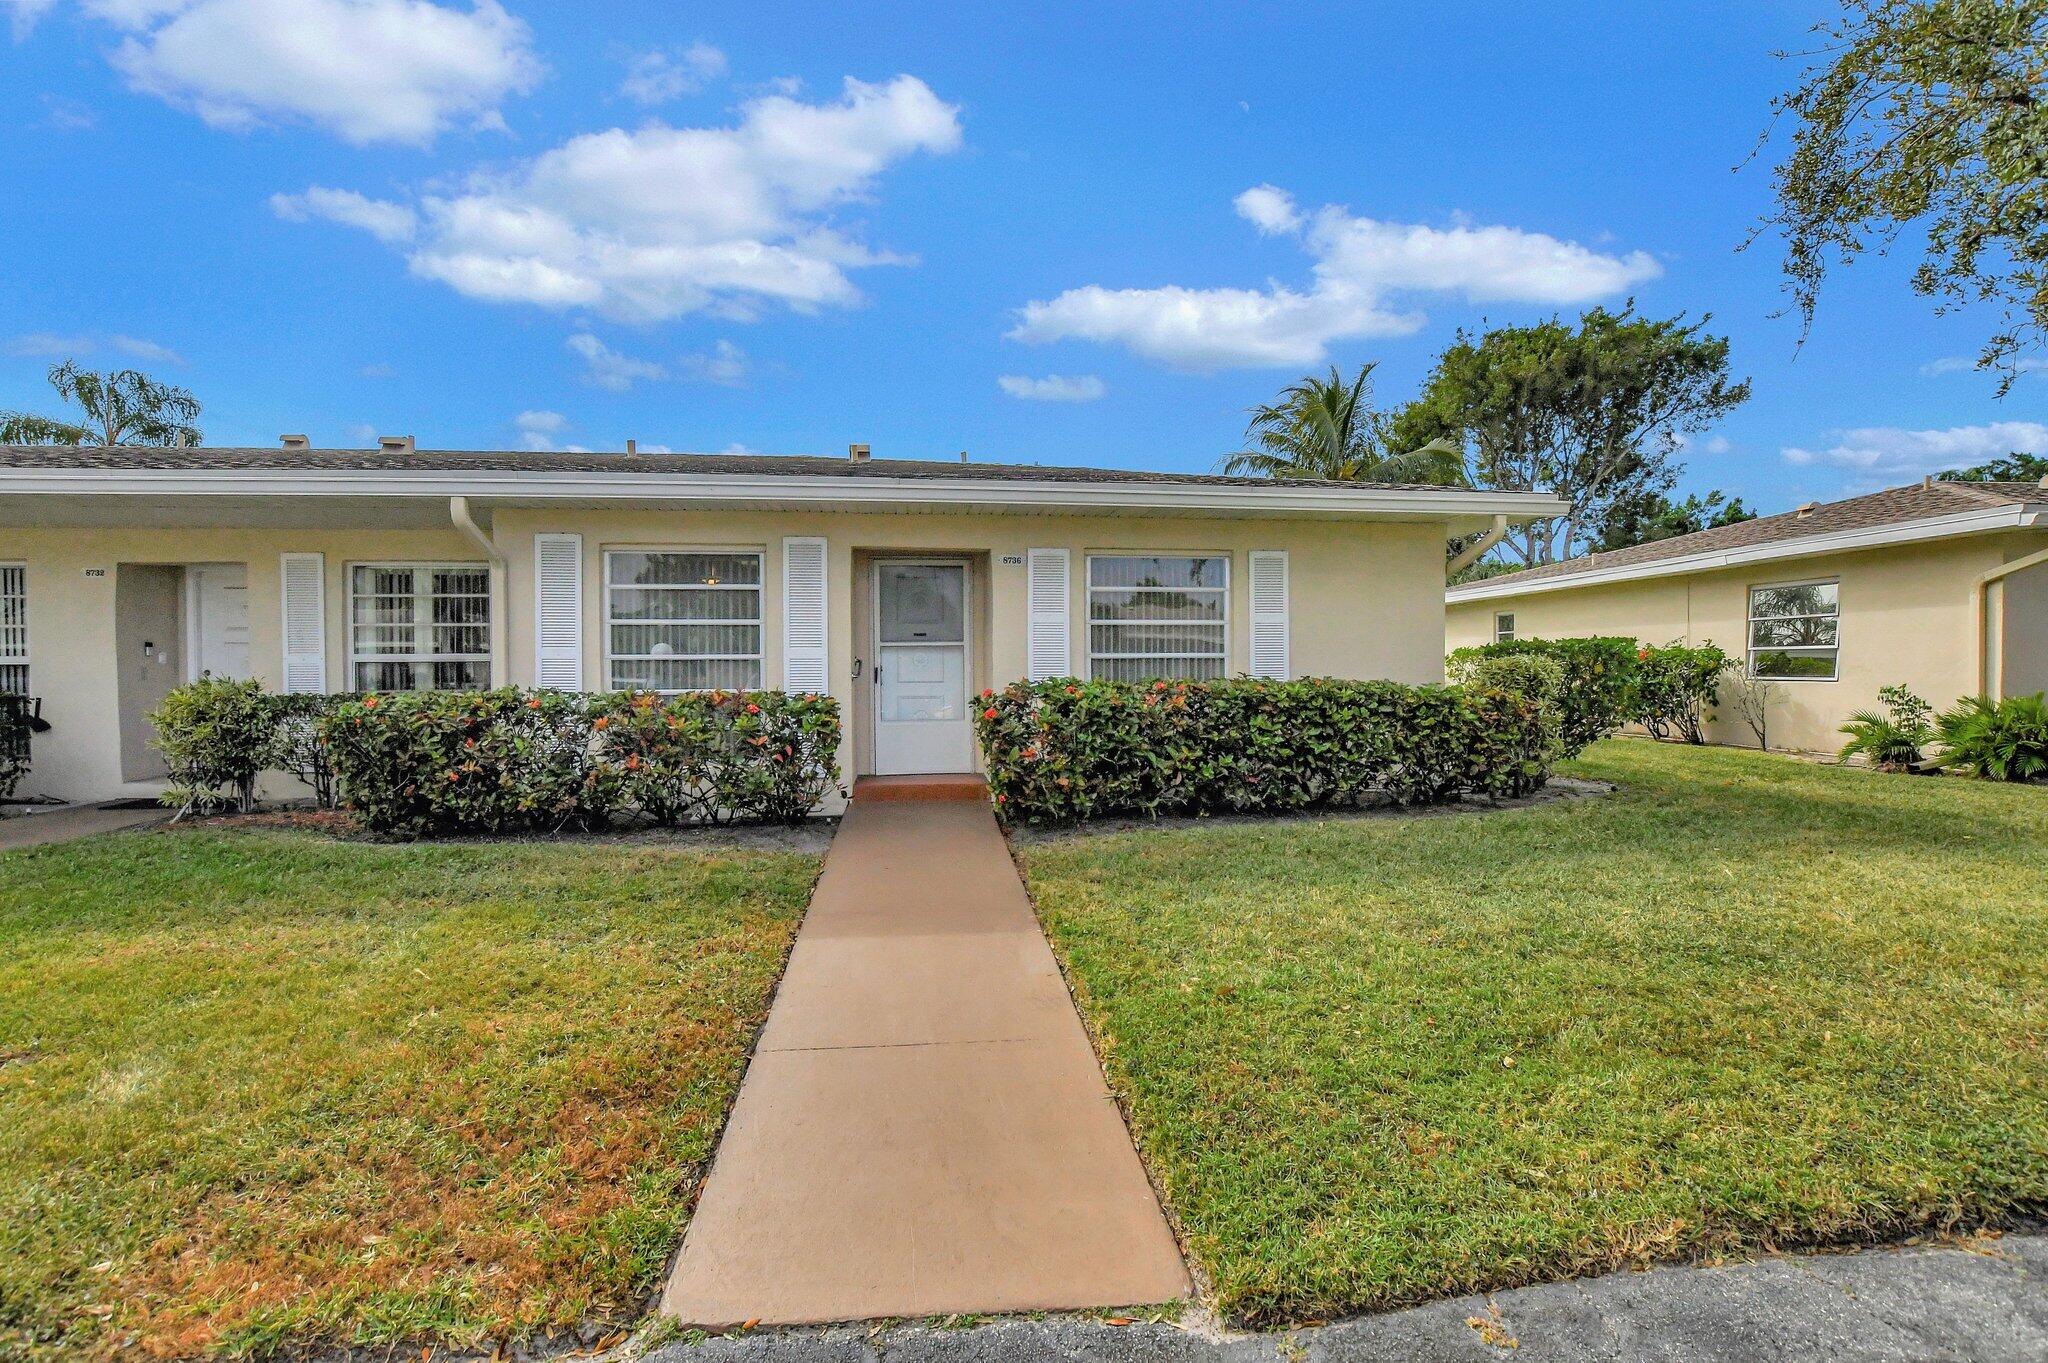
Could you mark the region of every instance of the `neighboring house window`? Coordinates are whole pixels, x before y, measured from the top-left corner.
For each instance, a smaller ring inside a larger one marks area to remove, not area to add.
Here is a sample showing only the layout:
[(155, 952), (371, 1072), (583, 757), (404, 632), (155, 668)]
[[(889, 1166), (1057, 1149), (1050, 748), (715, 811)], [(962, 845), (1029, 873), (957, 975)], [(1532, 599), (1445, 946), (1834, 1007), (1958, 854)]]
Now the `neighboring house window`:
[(1108, 680), (1146, 680), (1162, 678), (1212, 679), (1224, 676), (1227, 656), (1228, 557), (1223, 555), (1121, 556), (1090, 557), (1088, 601), (1090, 676)]
[(25, 566), (21, 564), (0, 564), (0, 693), (29, 694), (29, 661)]
[(386, 564), (354, 564), (351, 575), (351, 633), (352, 687), (360, 691), (477, 690), (490, 685), (490, 574), (486, 564)]
[(1749, 674), (1754, 677), (1784, 680), (1833, 680), (1837, 674), (1839, 635), (1838, 582), (1828, 581), (1751, 587), (1749, 595)]
[(1509, 642), (1515, 640), (1515, 615), (1511, 612), (1501, 612), (1494, 615), (1494, 637), (1496, 642)]
[(690, 691), (753, 689), (763, 686), (762, 613), (763, 556), (760, 552), (716, 551), (613, 551), (606, 554), (608, 684), (613, 689), (648, 690), (671, 694)]

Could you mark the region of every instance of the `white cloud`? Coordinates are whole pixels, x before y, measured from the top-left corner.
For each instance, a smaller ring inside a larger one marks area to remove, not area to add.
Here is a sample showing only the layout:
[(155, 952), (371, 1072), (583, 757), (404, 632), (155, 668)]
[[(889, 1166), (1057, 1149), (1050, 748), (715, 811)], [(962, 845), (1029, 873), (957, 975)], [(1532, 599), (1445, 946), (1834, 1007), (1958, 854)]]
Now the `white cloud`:
[(371, 199), (355, 191), (314, 186), (299, 194), (273, 194), (268, 202), (278, 217), (297, 223), (320, 219), (364, 230), (387, 244), (398, 244), (411, 240), (418, 229), (417, 215), (411, 207), (388, 201)]
[(1062, 402), (1089, 402), (1101, 399), (1107, 391), (1100, 377), (1092, 375), (1072, 376), (1050, 375), (1040, 378), (1018, 375), (1002, 375), (996, 380), (1002, 391), (1013, 397), (1026, 400)]
[(568, 420), (562, 413), (546, 410), (529, 410), (519, 413), (514, 420), (514, 426), (519, 430), (524, 447), (528, 450), (579, 453), (589, 452), (585, 446), (559, 443), (556, 438), (568, 429)]
[(1837, 432), (1837, 443), (1822, 450), (1788, 446), (1781, 451), (1787, 462), (1800, 466), (1824, 466), (1853, 471), (1871, 486), (1909, 481), (1929, 474), (1980, 463), (2017, 451), (2048, 455), (2048, 425), (2027, 421), (2009, 421), (1976, 425), (1916, 430), (1893, 427), (1854, 428)]
[(1263, 289), (1164, 287), (1122, 290), (1090, 285), (1023, 306), (1010, 338), (1035, 343), (1072, 338), (1118, 344), (1176, 367), (1199, 370), (1241, 366), (1299, 366), (1321, 362), (1333, 340), (1411, 333), (1425, 321), (1419, 313), (1395, 306), (1396, 295), (1446, 292), (1469, 300), (1581, 304), (1615, 294), (1662, 272), (1654, 259), (1640, 251), (1618, 257), (1526, 229), (1455, 222), (1446, 227), (1380, 222), (1330, 205), (1305, 218), (1284, 191), (1263, 184), (1238, 196), (1234, 206), (1263, 233), (1296, 235), (1313, 263), (1309, 288), (1299, 290), (1273, 281)]
[(387, 363), (378, 362), (362, 365), (358, 371), (360, 377), (371, 380), (387, 380), (397, 377), (397, 371), (395, 367)]
[(644, 105), (660, 104), (696, 92), (726, 72), (726, 55), (715, 46), (699, 41), (685, 49), (670, 51), (657, 50), (639, 54), (633, 58), (620, 89), (626, 97)]
[[(1936, 377), (1977, 371), (1979, 362), (1973, 357), (1951, 356), (1936, 359), (1921, 366), (1920, 374), (1927, 377)], [(2048, 359), (2037, 357), (2016, 358), (2012, 366), (2016, 373), (2024, 373), (2048, 371)]]
[(16, 42), (25, 40), (44, 13), (53, 6), (55, 0), (0, 0), (6, 7), (10, 20), (12, 34)]
[(715, 342), (712, 351), (684, 356), (678, 369), (683, 376), (720, 386), (735, 387), (745, 383), (750, 371), (749, 358), (743, 349), (729, 340), (721, 339)]
[[(387, 142), (423, 145), (452, 127), (502, 127), (498, 106), (507, 97), (533, 89), (543, 70), (531, 52), (529, 28), (493, 0), (473, 0), (467, 9), (421, 0), (80, 0), (85, 13), (127, 32), (109, 56), (134, 89), (190, 110), (214, 126), (240, 130), (275, 121), (306, 122), (356, 144)], [(48, 7), (48, 0), (12, 0), (17, 37)]]
[(79, 132), (91, 130), (97, 126), (97, 115), (91, 107), (79, 101), (52, 94), (46, 93), (40, 97), (46, 111), (45, 120), (48, 126), (62, 132)]
[(666, 369), (660, 364), (634, 358), (613, 350), (590, 333), (578, 333), (568, 337), (567, 347), (584, 359), (586, 367), (584, 377), (586, 382), (613, 392), (627, 392), (634, 383), (645, 380), (657, 380), (667, 377)]
[(1262, 184), (1242, 192), (1233, 202), (1238, 214), (1254, 224), (1262, 234), (1293, 233), (1301, 224), (1301, 217), (1290, 194), (1269, 184)]
[(419, 239), (406, 257), (413, 272), (479, 300), (589, 309), (623, 321), (657, 321), (705, 310), (744, 320), (772, 303), (803, 311), (854, 304), (861, 297), (846, 271), (904, 260), (864, 247), (831, 222), (833, 210), (868, 199), (881, 172), (915, 152), (949, 153), (962, 143), (957, 111), (914, 77), (901, 76), (880, 85), (848, 79), (838, 101), (810, 105), (776, 94), (746, 102), (735, 127), (677, 128), (659, 124), (580, 135), (505, 173), (474, 175), (461, 191), (422, 199)]
[(47, 332), (35, 332), (16, 336), (5, 344), (6, 353), (16, 356), (61, 359), (73, 359), (111, 351), (146, 362), (184, 366), (186, 360), (175, 350), (146, 339), (126, 335), (62, 334)]

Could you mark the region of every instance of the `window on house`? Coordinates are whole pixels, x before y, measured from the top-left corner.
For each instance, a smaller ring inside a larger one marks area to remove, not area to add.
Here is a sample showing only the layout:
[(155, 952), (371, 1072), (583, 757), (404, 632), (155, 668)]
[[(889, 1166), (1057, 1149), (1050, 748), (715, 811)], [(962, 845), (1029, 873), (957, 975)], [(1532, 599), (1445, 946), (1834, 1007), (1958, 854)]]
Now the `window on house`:
[(1228, 556), (1125, 556), (1093, 556), (1089, 560), (1089, 641), (1091, 677), (1108, 680), (1215, 679), (1225, 674), (1227, 652)]
[(358, 691), (483, 690), (490, 685), (490, 574), (486, 564), (385, 564), (355, 564), (351, 574), (351, 637), (352, 685)]
[(1752, 677), (1783, 680), (1833, 680), (1837, 674), (1839, 635), (1838, 582), (1828, 581), (1751, 587), (1749, 595), (1749, 672)]
[(1494, 615), (1494, 638), (1496, 642), (1508, 642), (1515, 640), (1515, 615), (1511, 612), (1501, 612)]
[(29, 694), (29, 660), (26, 595), (26, 572), (23, 564), (0, 564), (0, 693)]
[(763, 684), (762, 613), (763, 556), (759, 552), (719, 551), (616, 551), (606, 554), (608, 684), (614, 689), (650, 690), (665, 693), (759, 688)]

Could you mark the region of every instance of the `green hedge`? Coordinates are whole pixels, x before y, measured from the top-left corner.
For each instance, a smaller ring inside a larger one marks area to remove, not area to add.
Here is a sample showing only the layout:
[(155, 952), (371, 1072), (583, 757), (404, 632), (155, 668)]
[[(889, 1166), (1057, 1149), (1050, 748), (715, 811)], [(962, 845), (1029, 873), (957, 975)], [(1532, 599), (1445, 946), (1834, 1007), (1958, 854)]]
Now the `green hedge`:
[(0, 799), (10, 798), (30, 766), (30, 728), (28, 722), (28, 709), (25, 701), (11, 696), (0, 696)]
[(1574, 757), (1591, 743), (1608, 736), (1635, 717), (1635, 686), (1640, 650), (1636, 640), (1623, 637), (1582, 637), (1578, 638), (1510, 640), (1455, 650), (1448, 656), (1447, 673), (1455, 683), (1476, 680), (1476, 669), (1487, 660), (1515, 657), (1543, 657), (1557, 664), (1562, 676), (1555, 698), (1561, 756)]
[(974, 717), (992, 793), (1006, 820), (1057, 823), (1111, 815), (1213, 812), (1277, 812), (1385, 798), (1401, 804), (1441, 803), (1469, 796), (1504, 798), (1527, 794), (1547, 780), (1552, 749), (1541, 704), (1524, 695), (1464, 688), (1334, 680), (1119, 683), (1062, 679), (983, 692)]
[(510, 688), (484, 692), (423, 692), (364, 696), (338, 706), (318, 723), (347, 806), (373, 831), (401, 836), (595, 828), (624, 819), (672, 824), (741, 818), (792, 821), (805, 817), (838, 782), (839, 715), (832, 698), (768, 692), (712, 692), (669, 699), (642, 693), (588, 695)]
[(335, 784), (323, 745), (314, 740), (317, 718), (346, 698), (315, 695), (278, 695), (265, 691), (260, 682), (207, 677), (171, 690), (149, 717), (156, 732), (155, 745), (165, 757), (170, 780), (162, 802), (185, 812), (230, 808), (246, 811), (254, 807), (257, 780), (264, 770), (282, 770), (308, 783), (322, 808), (335, 806)]

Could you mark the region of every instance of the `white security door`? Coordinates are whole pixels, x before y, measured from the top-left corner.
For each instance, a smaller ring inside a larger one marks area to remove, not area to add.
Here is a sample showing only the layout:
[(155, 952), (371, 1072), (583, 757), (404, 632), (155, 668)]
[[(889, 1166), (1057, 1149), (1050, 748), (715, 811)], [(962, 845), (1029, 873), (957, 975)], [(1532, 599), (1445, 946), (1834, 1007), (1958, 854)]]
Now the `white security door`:
[(876, 640), (875, 692), (876, 702), (874, 771), (878, 774), (958, 773), (972, 770), (972, 739), (967, 707), (969, 670), (966, 571), (965, 563), (885, 560), (874, 565)]
[(194, 679), (202, 675), (241, 680), (250, 676), (250, 628), (245, 565), (231, 564), (187, 568), (189, 613), (189, 669)]

